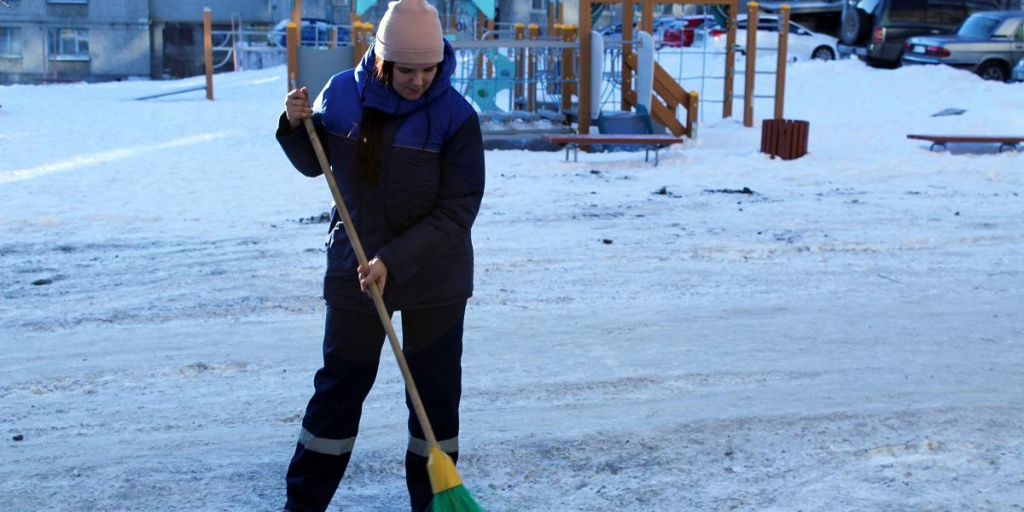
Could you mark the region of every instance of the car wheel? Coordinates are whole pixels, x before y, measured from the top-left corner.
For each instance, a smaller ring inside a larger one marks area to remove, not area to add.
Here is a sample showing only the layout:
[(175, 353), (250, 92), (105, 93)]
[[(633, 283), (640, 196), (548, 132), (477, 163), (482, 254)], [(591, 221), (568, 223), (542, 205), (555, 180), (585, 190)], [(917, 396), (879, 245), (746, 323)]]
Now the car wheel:
[(979, 76), (985, 80), (989, 80), (1002, 82), (1006, 81), (1008, 74), (1006, 70), (1002, 64), (997, 62), (986, 62), (979, 67), (976, 72), (978, 76)]
[(821, 60), (827, 61), (835, 59), (835, 53), (830, 47), (826, 46), (822, 46), (815, 49), (812, 54), (812, 59)]
[(841, 18), (840, 37), (845, 44), (853, 46), (858, 44), (865, 40), (869, 29), (871, 25), (871, 15), (858, 8), (852, 7), (845, 8)]

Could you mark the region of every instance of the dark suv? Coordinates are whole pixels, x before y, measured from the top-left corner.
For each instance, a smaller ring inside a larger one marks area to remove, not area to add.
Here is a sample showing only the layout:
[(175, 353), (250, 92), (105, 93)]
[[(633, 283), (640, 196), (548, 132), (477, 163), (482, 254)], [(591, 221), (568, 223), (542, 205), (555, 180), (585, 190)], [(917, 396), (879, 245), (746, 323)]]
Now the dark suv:
[(1018, 4), (1020, 0), (848, 0), (844, 3), (841, 21), (839, 50), (840, 54), (856, 54), (871, 66), (896, 68), (900, 65), (906, 39), (911, 36), (946, 34), (954, 32), (963, 21), (974, 12), (989, 10), (1006, 10), (1011, 3)]

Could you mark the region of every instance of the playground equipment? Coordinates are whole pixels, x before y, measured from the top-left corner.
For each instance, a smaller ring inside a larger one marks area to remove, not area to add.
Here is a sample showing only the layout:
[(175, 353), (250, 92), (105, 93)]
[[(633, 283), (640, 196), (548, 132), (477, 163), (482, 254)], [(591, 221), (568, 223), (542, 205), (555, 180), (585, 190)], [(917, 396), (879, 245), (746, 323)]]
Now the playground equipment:
[(201, 90), (205, 90), (207, 100), (213, 100), (213, 70), (214, 68), (212, 55), (213, 51), (212, 36), (212, 13), (210, 8), (204, 8), (203, 29), (205, 72), (206, 81), (205, 85), (192, 87), (134, 98), (137, 100), (146, 100), (195, 91)]
[[(654, 44), (652, 35), (644, 32), (638, 34), (639, 49), (636, 56), (635, 77), (637, 82), (636, 95), (638, 101), (628, 109), (606, 112), (602, 110), (603, 99), (602, 85), (615, 84), (615, 74), (613, 70), (609, 79), (605, 81), (605, 68), (606, 64), (613, 69), (620, 56), (621, 47), (632, 43), (621, 41), (609, 41), (607, 49), (603, 38), (595, 31), (592, 35), (590, 82), (590, 112), (597, 113), (596, 121), (599, 133), (640, 134), (652, 134), (656, 132), (649, 115), (654, 73)], [(617, 84), (621, 87), (621, 78)], [(635, 148), (627, 147), (630, 151)]]
[[(510, 59), (493, 48), (480, 53), (481, 58), (485, 56), (488, 63), (493, 70), (493, 74), (488, 79), (481, 76), (481, 71), (478, 67), (468, 80), (467, 86), (463, 90), (463, 95), (470, 99), (484, 112), (492, 112), (501, 110), (496, 103), (496, 99), (500, 91), (514, 90), (518, 98), (522, 85), (514, 80), (514, 74), (515, 70)], [(481, 65), (478, 59), (477, 66)]]
[[(633, 88), (634, 81), (646, 74), (637, 68), (642, 67), (633, 51), (633, 46), (625, 35), (631, 33), (629, 28), (634, 26), (634, 9), (640, 7), (640, 20), (638, 33), (650, 32), (654, 22), (654, 5), (699, 5), (726, 28), (726, 52), (711, 52), (695, 48), (689, 49), (703, 56), (705, 64), (708, 55), (724, 55), (724, 73), (720, 76), (707, 76), (703, 69), (699, 77), (701, 91), (706, 78), (723, 80), (722, 100), (703, 99), (695, 90), (687, 91), (682, 85), (683, 77), (669, 74), (659, 61), (654, 63), (654, 93), (650, 105), (651, 116), (675, 134), (683, 133), (691, 137), (695, 136), (696, 120), (701, 104), (707, 102), (722, 102), (722, 118), (733, 117), (734, 79), (737, 74), (744, 78), (744, 125), (753, 127), (754, 99), (774, 99), (774, 118), (782, 118), (784, 107), (789, 7), (784, 5), (780, 13), (781, 18), (778, 49), (759, 49), (767, 51), (777, 51), (777, 71), (759, 71), (756, 67), (758, 49), (755, 44), (757, 29), (757, 2), (747, 3), (748, 19), (747, 41), (741, 46), (737, 45), (735, 32), (738, 8), (737, 0), (581, 0), (581, 11), (586, 13), (587, 5), (617, 5), (622, 7), (623, 27), (621, 93), (621, 110), (628, 110), (638, 103), (646, 94)], [(755, 95), (755, 76), (775, 74), (775, 95)], [(676, 53), (682, 68), (682, 58), (687, 49), (660, 51), (658, 61), (667, 54)], [(738, 49), (746, 58), (744, 70), (734, 69)], [(674, 113), (680, 105), (685, 112), (676, 124)], [(581, 40), (581, 52), (595, 46)], [(580, 126), (581, 133), (590, 127)], [(594, 59), (584, 59), (584, 65)], [(590, 34), (591, 40), (597, 36)]]
[[(538, 147), (540, 133), (570, 133), (571, 95), (576, 81), (575, 74), (578, 43), (574, 39), (573, 27), (553, 24), (554, 33), (542, 34), (540, 25), (498, 24), (479, 15), (476, 34), (471, 37), (451, 41), (459, 63), (452, 84), (480, 109), (481, 126), (487, 147)], [(535, 139), (533, 143), (523, 142), (527, 138)]]
[[(653, 31), (653, 0), (580, 0), (580, 12), (590, 12), (594, 4), (618, 4), (622, 6), (623, 20), (622, 41), (622, 54), (621, 105), (623, 110), (627, 110), (638, 104), (649, 106), (652, 117), (676, 136), (685, 135), (691, 138), (695, 136), (695, 122), (700, 100), (695, 93), (686, 91), (655, 62), (650, 64), (654, 79), (652, 83), (653, 95), (646, 90), (633, 90), (633, 73), (646, 78), (648, 62), (641, 62), (633, 50), (633, 43), (626, 38), (632, 38), (634, 23), (634, 5), (641, 5), (642, 13), (639, 31), (650, 35)], [(590, 76), (590, 68), (592, 64), (593, 40), (596, 36), (590, 29), (591, 20), (589, 16), (580, 16), (582, 21), (580, 46), (583, 53), (581, 75)], [(588, 133), (592, 119), (591, 102), (591, 90), (583, 87), (580, 101), (579, 132)], [(701, 0), (701, 4), (717, 4), (735, 6), (737, 0)], [(685, 124), (679, 120), (675, 112), (680, 105), (685, 110)], [(685, 0), (670, 0), (662, 3), (698, 3)], [(647, 39), (647, 44), (641, 39), (641, 49), (648, 45), (653, 46), (653, 39)], [(731, 77), (727, 74), (727, 82), (731, 82)]]
[(329, 79), (337, 73), (354, 66), (356, 58), (352, 44), (344, 44), (339, 47), (336, 42), (325, 49), (299, 45), (300, 32), (297, 24), (290, 22), (286, 25), (287, 49), (289, 68), (289, 90), (302, 87), (307, 87), (312, 95), (319, 93)]
[[(782, 116), (785, 72), (785, 35), (780, 36), (779, 67), (774, 97), (754, 95), (755, 76), (761, 73), (754, 66), (758, 50), (753, 43), (757, 28), (756, 3), (748, 4), (750, 16), (745, 70), (733, 69), (738, 52), (735, 31), (739, 0), (580, 0), (580, 12), (591, 14), (580, 17), (581, 26), (564, 24), (562, 2), (547, 2), (547, 26), (498, 23), (477, 11), (475, 19), (466, 13), (467, 4), (447, 12), (443, 20), (451, 32), (446, 35), (455, 50), (458, 66), (451, 82), (478, 108), (485, 136), (516, 136), (574, 130), (581, 134), (589, 134), (592, 126), (600, 133), (625, 132), (654, 135), (666, 131), (677, 137), (696, 137), (698, 112), (703, 103), (722, 101), (722, 117), (732, 117), (734, 80), (737, 75), (744, 77), (744, 123), (752, 127), (754, 98), (775, 98), (775, 117)], [(719, 8), (728, 28), (725, 58), (716, 60), (725, 69), (710, 78), (701, 73), (700, 94), (671, 73), (659, 62), (666, 51), (656, 52), (652, 32), (655, 4), (702, 5), (706, 11)], [(364, 23), (353, 12), (350, 44), (341, 44), (332, 51), (349, 53), (350, 61), (339, 58), (317, 64), (296, 45), (288, 44), (289, 88), (304, 84), (314, 89), (335, 72), (355, 64), (374, 37), (372, 24)], [(622, 19), (622, 37), (606, 39), (590, 29), (601, 14), (620, 8)], [(704, 97), (704, 78), (722, 79), (722, 100)], [(315, 80), (305, 78), (310, 67), (318, 68), (325, 76)], [(608, 100), (615, 99), (616, 106), (607, 109)], [(325, 49), (309, 50), (323, 56)], [(784, 20), (789, 10), (782, 9)]]

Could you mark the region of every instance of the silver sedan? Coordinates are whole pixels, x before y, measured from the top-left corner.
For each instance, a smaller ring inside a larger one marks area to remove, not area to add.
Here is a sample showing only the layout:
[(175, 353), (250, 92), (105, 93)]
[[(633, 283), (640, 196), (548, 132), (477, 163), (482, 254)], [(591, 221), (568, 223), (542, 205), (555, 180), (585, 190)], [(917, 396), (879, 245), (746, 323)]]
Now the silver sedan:
[(1011, 70), (1018, 61), (1024, 57), (1024, 11), (976, 12), (963, 23), (955, 34), (935, 36), (919, 36), (908, 38), (905, 44), (902, 60), (903, 65), (924, 64), (944, 64), (974, 72), (986, 80), (1007, 81), (1011, 76)]

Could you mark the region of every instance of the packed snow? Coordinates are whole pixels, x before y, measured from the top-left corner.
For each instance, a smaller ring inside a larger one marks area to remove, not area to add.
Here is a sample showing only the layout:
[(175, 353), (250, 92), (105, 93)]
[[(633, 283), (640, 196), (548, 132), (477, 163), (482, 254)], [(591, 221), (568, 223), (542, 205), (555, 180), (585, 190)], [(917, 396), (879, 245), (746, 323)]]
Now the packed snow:
[[(785, 117), (810, 121), (810, 154), (785, 162), (759, 153), (760, 130), (712, 115), (721, 107), (708, 103), (697, 139), (663, 151), (657, 168), (637, 153), (581, 154), (576, 164), (559, 152), (489, 151), (485, 200), (474, 230), (477, 287), (466, 317), (460, 473), (479, 503), (491, 511), (1024, 511), (1024, 154), (990, 145), (961, 145), (936, 153), (907, 133), (1024, 135), (1024, 84), (991, 83), (949, 68), (870, 69), (855, 61), (797, 63), (789, 67)], [(323, 178), (307, 179), (292, 169), (272, 136), (286, 89), (284, 68), (215, 76), (215, 102), (196, 91), (142, 102), (133, 98), (202, 84), (202, 80), (0, 87), (0, 511), (276, 511), (284, 504), (284, 476), (320, 359), (324, 306), (320, 297), (329, 192)], [(381, 373), (367, 402), (354, 457), (330, 510), (380, 512), (407, 510), (403, 463), (406, 411), (399, 372), (386, 346)], [(757, 118), (771, 115), (771, 101), (757, 101)], [(932, 116), (948, 107), (966, 110), (961, 116)]]

